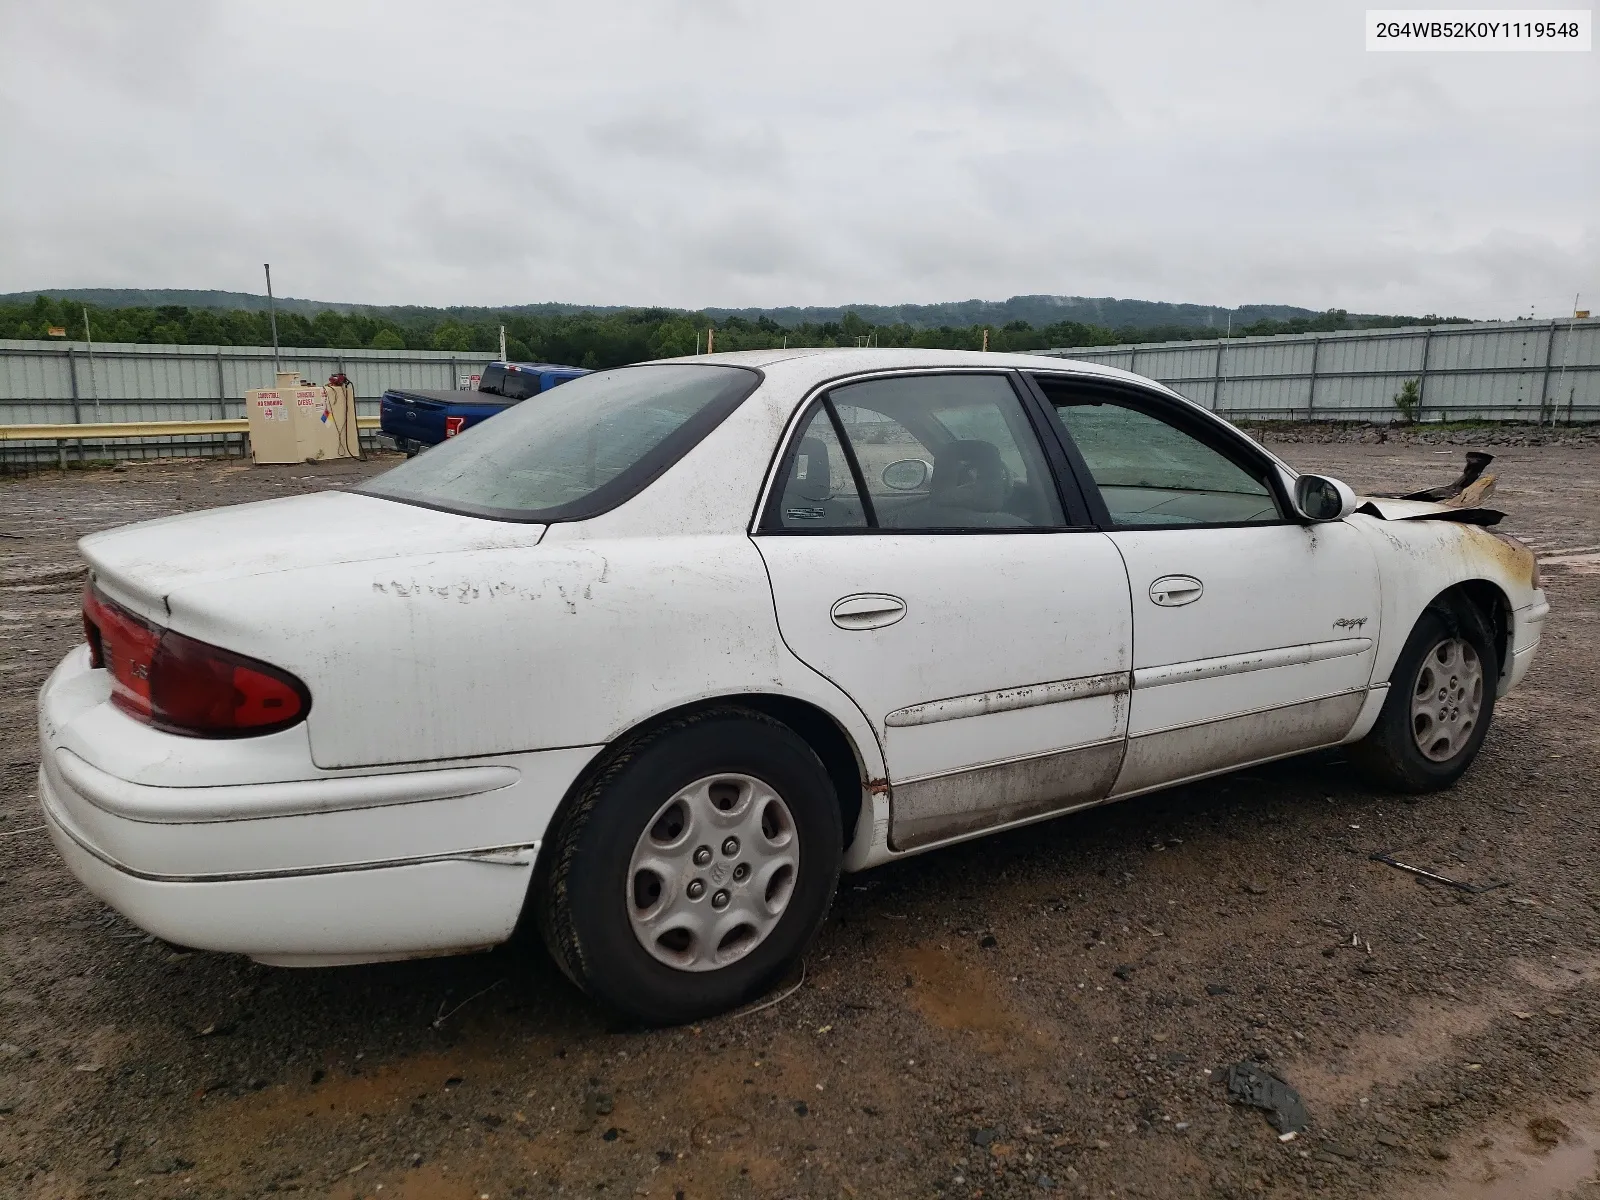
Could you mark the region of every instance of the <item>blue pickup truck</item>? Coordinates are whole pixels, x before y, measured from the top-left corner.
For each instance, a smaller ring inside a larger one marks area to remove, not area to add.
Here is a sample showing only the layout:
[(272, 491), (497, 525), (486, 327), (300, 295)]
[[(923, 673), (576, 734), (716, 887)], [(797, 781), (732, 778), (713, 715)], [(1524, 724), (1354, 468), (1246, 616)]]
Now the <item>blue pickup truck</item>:
[(590, 372), (586, 369), (547, 363), (516, 363), (496, 361), (485, 366), (477, 390), (423, 391), (392, 389), (382, 395), (380, 411), (380, 433), (409, 455), (436, 444), (529, 397)]

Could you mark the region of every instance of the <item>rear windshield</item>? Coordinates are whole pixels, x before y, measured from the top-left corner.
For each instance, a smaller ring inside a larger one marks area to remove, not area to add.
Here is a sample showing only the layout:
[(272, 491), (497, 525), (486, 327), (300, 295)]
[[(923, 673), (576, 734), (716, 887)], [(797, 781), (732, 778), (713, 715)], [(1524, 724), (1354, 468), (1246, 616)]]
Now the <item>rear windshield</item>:
[(540, 389), (540, 377), (537, 373), (525, 371), (508, 371), (500, 385), (503, 395), (514, 400), (520, 400), (539, 393)]
[(760, 374), (749, 369), (699, 364), (653, 364), (589, 374), (566, 383), (534, 402), (508, 409), (356, 488), (364, 494), (472, 515), (519, 521), (575, 520), (597, 515), (632, 497), (660, 475), (736, 408), (760, 382)]
[(478, 390), (494, 394), (500, 394), (502, 381), (507, 372), (504, 366), (490, 365), (484, 369), (480, 377)]

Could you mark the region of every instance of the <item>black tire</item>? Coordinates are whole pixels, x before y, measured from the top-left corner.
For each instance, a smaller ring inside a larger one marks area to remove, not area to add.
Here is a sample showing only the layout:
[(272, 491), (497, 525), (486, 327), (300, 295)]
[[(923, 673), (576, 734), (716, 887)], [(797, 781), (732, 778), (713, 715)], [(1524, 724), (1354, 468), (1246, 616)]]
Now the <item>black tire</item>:
[[(535, 884), (535, 922), (551, 955), (567, 976), (591, 997), (636, 1020), (653, 1025), (683, 1023), (731, 1009), (765, 993), (791, 969), (821, 928), (837, 886), (843, 848), (840, 806), (829, 774), (811, 747), (786, 725), (755, 711), (729, 707), (689, 715), (623, 743), (609, 752), (548, 841), (549, 868)], [(777, 925), (744, 956), (716, 969), (693, 971), (672, 968), (649, 953), (636, 935), (629, 915), (629, 871), (636, 844), (668, 799), (691, 782), (722, 773), (737, 773), (760, 780), (780, 796), (792, 816), (800, 850), (792, 891)]]
[[(1416, 793), (1446, 789), (1455, 783), (1473, 762), (1491, 724), (1500, 665), (1492, 635), (1479, 611), (1466, 604), (1449, 610), (1430, 608), (1423, 613), (1407, 641), (1391, 675), (1388, 695), (1375, 726), (1363, 740), (1351, 747), (1351, 761), (1366, 778), (1381, 787), (1399, 792)], [(1413, 725), (1412, 701), (1424, 679), (1423, 673), (1436, 649), (1451, 639), (1459, 639), (1471, 647), (1481, 667), (1482, 683), (1478, 715), (1464, 741), (1441, 761), (1424, 753)]]

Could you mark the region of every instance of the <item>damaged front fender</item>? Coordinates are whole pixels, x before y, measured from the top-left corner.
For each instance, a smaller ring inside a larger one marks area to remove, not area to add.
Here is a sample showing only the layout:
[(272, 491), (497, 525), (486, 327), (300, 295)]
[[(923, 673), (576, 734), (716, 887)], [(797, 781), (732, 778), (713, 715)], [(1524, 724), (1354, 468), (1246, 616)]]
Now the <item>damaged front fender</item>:
[(1498, 510), (1479, 507), (1461, 508), (1439, 502), (1368, 496), (1362, 498), (1356, 512), (1388, 521), (1425, 520), (1440, 520), (1479, 526), (1492, 526), (1497, 524), (1507, 515)]
[(1495, 456), (1484, 452), (1470, 451), (1466, 454), (1466, 465), (1459, 477), (1451, 483), (1400, 495), (1376, 494), (1364, 497), (1355, 511), (1387, 521), (1408, 520), (1443, 520), (1486, 527), (1498, 524), (1506, 515), (1502, 512), (1484, 507), (1481, 503), (1493, 493), (1497, 477), (1483, 473)]

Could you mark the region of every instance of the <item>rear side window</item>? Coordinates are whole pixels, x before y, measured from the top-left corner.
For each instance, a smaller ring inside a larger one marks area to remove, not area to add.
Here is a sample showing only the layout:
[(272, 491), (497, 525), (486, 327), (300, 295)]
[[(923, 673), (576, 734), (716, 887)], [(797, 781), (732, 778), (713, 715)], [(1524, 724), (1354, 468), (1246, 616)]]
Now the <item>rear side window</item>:
[(553, 390), (536, 404), (514, 406), (355, 489), (364, 494), (472, 515), (519, 521), (577, 520), (603, 513), (640, 492), (729, 415), (760, 384), (761, 374), (750, 369), (699, 364), (653, 364), (589, 374)]
[[(837, 387), (813, 408), (785, 463), (782, 492), (775, 492), (763, 527), (791, 532), (844, 528), (878, 528), (897, 531), (964, 532), (1062, 528), (1064, 520), (1054, 480), (1023, 406), (1006, 376), (952, 374), (891, 377)], [(812, 466), (826, 448), (826, 489)], [(811, 493), (827, 499), (792, 503), (809, 486), (799, 475), (805, 469)]]
[(776, 516), (779, 527), (790, 530), (868, 528), (864, 508), (853, 479), (850, 466), (826, 408), (818, 404), (803, 430), (785, 473)]

